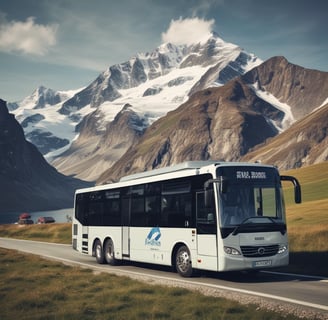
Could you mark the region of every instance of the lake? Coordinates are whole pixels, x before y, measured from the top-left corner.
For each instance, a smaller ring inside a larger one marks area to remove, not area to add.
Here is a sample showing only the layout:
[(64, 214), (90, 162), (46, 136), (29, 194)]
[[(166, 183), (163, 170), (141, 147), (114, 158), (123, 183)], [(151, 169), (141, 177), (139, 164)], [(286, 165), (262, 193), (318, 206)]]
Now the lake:
[[(66, 217), (72, 218), (73, 212), (73, 208), (68, 208), (66, 209), (54, 210), (48, 211), (44, 211), (28, 212), (31, 216), (31, 220), (33, 220), (36, 224), (39, 217), (53, 217), (57, 223), (63, 223), (68, 222), (68, 218)], [(24, 212), (20, 212), (14, 213), (16, 212), (4, 213), (0, 212), (0, 224), (10, 224), (18, 222), (19, 215)]]

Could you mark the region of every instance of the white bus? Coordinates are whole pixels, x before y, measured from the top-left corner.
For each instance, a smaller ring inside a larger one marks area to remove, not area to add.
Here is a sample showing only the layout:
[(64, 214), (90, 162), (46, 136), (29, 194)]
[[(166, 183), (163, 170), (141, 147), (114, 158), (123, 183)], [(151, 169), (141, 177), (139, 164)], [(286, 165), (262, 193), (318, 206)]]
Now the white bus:
[(194, 269), (217, 271), (244, 270), (255, 270), (288, 265), (289, 254), (285, 212), (281, 181), (288, 180), (294, 184), (295, 202), (301, 203), (301, 193), (300, 186), (296, 178), (289, 176), (280, 176), (276, 167), (258, 164), (221, 162), (217, 161), (191, 161), (177, 165), (128, 176), (115, 183), (77, 190), (75, 194), (75, 211), (72, 227), (72, 240), (73, 248), (82, 253), (95, 256), (98, 263), (106, 263), (113, 265), (125, 260), (173, 266), (180, 275), (186, 277), (191, 276)]

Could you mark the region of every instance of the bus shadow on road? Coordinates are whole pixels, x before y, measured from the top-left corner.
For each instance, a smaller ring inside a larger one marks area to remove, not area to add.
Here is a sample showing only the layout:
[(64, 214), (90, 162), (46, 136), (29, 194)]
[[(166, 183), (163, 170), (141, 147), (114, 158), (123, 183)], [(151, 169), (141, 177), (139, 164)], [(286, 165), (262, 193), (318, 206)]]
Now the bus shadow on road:
[[(285, 269), (278, 268), (276, 269), (255, 270), (241, 271), (217, 272), (202, 270), (194, 270), (192, 277), (192, 279), (199, 279), (200, 281), (203, 279), (214, 279), (238, 283), (260, 283), (281, 282), (304, 281), (314, 281), (327, 280), (327, 278), (319, 276), (312, 276), (310, 275), (306, 276), (300, 273), (299, 274), (295, 273), (289, 272)], [(154, 274), (163, 273), (170, 273), (172, 276), (175, 272), (174, 267), (160, 265), (136, 262), (129, 262), (125, 261), (122, 265), (127, 266), (131, 266), (136, 267), (142, 269), (146, 269), (151, 272), (153, 271)]]
[(284, 272), (280, 269), (268, 269), (266, 270), (256, 270), (242, 271), (220, 272), (201, 272), (201, 277), (208, 278), (212, 278), (231, 282), (240, 283), (259, 283), (282, 282), (305, 281), (319, 281), (328, 279), (324, 277), (307, 275), (292, 273)]

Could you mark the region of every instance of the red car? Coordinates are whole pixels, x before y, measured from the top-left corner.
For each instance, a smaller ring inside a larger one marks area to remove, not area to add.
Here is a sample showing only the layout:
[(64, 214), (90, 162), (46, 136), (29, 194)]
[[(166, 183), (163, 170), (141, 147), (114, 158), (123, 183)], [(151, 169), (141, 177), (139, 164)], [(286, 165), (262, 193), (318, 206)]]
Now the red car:
[(37, 223), (39, 224), (54, 223), (55, 221), (56, 220), (52, 217), (39, 217)]

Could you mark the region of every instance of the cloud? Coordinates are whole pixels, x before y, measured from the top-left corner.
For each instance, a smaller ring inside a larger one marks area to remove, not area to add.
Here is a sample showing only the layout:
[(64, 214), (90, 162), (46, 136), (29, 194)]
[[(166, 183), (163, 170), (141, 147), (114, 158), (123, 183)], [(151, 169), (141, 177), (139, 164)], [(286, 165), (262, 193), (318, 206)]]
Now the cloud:
[(208, 39), (212, 31), (214, 23), (215, 23), (214, 19), (208, 20), (204, 20), (196, 17), (183, 19), (182, 20), (181, 16), (179, 20), (171, 20), (170, 25), (167, 31), (162, 34), (162, 42), (169, 42), (177, 45), (181, 45), (185, 44), (188, 45), (201, 42)]
[(29, 17), (25, 22), (15, 21), (8, 22), (4, 19), (0, 25), (0, 51), (7, 52), (18, 52), (24, 54), (28, 54), (41, 56), (46, 54), (51, 46), (55, 46), (58, 25), (45, 25), (35, 24), (35, 17)]

